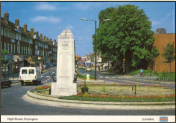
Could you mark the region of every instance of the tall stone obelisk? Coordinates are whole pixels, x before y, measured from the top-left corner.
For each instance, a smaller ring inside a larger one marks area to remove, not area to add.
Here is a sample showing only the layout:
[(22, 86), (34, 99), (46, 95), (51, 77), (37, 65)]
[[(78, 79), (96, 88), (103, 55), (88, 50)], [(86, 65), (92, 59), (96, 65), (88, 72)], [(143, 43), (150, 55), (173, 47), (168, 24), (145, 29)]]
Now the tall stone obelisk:
[(69, 29), (65, 29), (58, 37), (58, 41), (57, 54), (57, 76), (57, 81), (52, 83), (51, 84), (51, 95), (64, 96), (74, 95), (77, 94), (77, 83), (73, 83), (75, 71), (75, 64), (74, 47), (74, 37), (72, 33)]

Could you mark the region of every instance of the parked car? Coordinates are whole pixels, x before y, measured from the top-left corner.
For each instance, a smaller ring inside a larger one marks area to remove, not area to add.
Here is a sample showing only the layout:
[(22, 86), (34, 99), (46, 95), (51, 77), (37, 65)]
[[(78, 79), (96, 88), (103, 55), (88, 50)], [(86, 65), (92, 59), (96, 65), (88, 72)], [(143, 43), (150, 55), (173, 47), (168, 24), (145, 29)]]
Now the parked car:
[(7, 79), (8, 78), (4, 78), (2, 75), (1, 77), (1, 88), (5, 86), (10, 87), (11, 87), (12, 81)]

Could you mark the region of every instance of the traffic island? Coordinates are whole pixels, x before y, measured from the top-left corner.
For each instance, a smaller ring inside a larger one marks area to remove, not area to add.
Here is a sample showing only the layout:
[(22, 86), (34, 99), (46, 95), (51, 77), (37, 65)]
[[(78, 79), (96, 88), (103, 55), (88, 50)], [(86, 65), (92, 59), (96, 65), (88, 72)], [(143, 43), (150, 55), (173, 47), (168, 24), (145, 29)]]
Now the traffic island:
[[(26, 95), (23, 96), (23, 99), (30, 102), (37, 104), (55, 106), (61, 107), (80, 108), (104, 109), (111, 110), (164, 110), (168, 109), (171, 110), (175, 110), (175, 97), (175, 92), (171, 92), (174, 93), (174, 94), (166, 95), (161, 94), (159, 95), (151, 95), (147, 96), (145, 95), (141, 96), (137, 95), (122, 95), (124, 94), (116, 95), (112, 95), (112, 92), (115, 92), (122, 91), (121, 88), (125, 89), (124, 85), (119, 85), (121, 86), (119, 89), (118, 85), (113, 84), (109, 84), (105, 86), (105, 83), (102, 87), (104, 88), (101, 88), (101, 84), (97, 84), (97, 85), (93, 84), (91, 85), (90, 83), (85, 86), (88, 87), (89, 88), (89, 92), (84, 93), (80, 93), (81, 89), (81, 87), (86, 85), (85, 84), (83, 85), (78, 84), (78, 94), (76, 95), (64, 96), (54, 96), (49, 94), (50, 86), (40, 86), (33, 90), (28, 91)], [(152, 88), (155, 89), (156, 93), (162, 90), (162, 88), (158, 85), (156, 85), (156, 87), (147, 87), (146, 90), (151, 89), (152, 92)], [(137, 92), (141, 92), (142, 86), (141, 88), (136, 84), (138, 88)], [(115, 86), (118, 87), (118, 90), (113, 90)], [(100, 90), (96, 92), (91, 90), (94, 88), (94, 90)], [(132, 87), (134, 92), (136, 89)], [(171, 91), (173, 91), (172, 88)], [(168, 93), (168, 91), (165, 92)], [(90, 87), (92, 86), (93, 88)], [(128, 91), (127, 87), (126, 88)], [(103, 94), (100, 93), (105, 93)]]
[(111, 110), (175, 110), (175, 101), (171, 102), (106, 102), (90, 101), (86, 101), (70, 100), (58, 99), (58, 97), (54, 96), (41, 94), (28, 91), (26, 95), (23, 96), (23, 99), (28, 102), (41, 105), (54, 106), (59, 107), (76, 108), (90, 109)]

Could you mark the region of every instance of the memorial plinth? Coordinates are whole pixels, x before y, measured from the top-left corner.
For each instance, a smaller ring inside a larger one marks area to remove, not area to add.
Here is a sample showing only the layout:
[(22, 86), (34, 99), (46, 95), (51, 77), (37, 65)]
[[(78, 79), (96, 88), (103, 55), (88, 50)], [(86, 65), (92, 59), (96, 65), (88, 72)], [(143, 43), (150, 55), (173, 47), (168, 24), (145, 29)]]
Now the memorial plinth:
[(57, 81), (52, 83), (51, 84), (51, 95), (66, 96), (73, 95), (77, 94), (77, 83), (73, 83), (75, 71), (75, 66), (74, 68), (75, 63), (74, 50), (74, 37), (71, 31), (67, 29), (66, 29), (58, 36), (58, 40), (57, 57), (57, 76)]

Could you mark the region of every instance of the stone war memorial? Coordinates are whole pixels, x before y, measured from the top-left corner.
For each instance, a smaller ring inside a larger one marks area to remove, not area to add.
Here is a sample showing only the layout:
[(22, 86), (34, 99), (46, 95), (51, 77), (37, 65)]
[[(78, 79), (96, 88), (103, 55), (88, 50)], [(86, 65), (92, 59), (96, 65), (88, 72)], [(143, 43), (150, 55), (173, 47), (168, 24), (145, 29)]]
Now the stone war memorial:
[(51, 83), (51, 95), (60, 96), (68, 96), (77, 94), (77, 83), (73, 83), (75, 71), (75, 66), (74, 41), (74, 37), (72, 33), (69, 29), (65, 29), (58, 37), (58, 41), (57, 56), (57, 66), (56, 71), (57, 75), (57, 81)]

